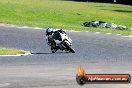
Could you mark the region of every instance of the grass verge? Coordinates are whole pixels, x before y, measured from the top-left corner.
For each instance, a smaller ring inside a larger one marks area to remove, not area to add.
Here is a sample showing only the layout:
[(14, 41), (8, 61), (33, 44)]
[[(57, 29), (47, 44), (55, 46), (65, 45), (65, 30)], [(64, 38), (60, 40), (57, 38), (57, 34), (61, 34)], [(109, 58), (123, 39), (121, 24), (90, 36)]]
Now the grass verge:
[(82, 31), (85, 30), (94, 32), (98, 31), (99, 32), (108, 32), (116, 34), (131, 35), (132, 35), (132, 31), (122, 30), (124, 31), (118, 30), (109, 29), (103, 28), (99, 28), (83, 27), (79, 24), (86, 21), (90, 21), (95, 20), (99, 21), (99, 20), (107, 22), (113, 22), (119, 25), (124, 25), (128, 27), (132, 27), (132, 6), (127, 5), (102, 3), (78, 2), (71, 1), (55, 0), (0, 0), (0, 22), (2, 23), (6, 23), (18, 25), (24, 26), (23, 25), (35, 27), (43, 27), (45, 28), (50, 26), (51, 27), (61, 28), (66, 29), (78, 30)]
[(2, 48), (0, 48), (0, 55), (11, 55), (24, 54), (24, 51), (15, 49)]

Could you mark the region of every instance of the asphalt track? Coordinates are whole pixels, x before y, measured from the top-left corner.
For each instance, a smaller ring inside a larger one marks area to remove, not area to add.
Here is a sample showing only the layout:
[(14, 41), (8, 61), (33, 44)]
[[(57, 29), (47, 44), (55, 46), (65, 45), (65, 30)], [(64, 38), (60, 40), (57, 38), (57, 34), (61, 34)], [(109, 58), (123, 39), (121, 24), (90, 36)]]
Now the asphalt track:
[(132, 76), (132, 38), (128, 37), (124, 37), (115, 35), (100, 34), (88, 32), (67, 32), (67, 33), (71, 38), (73, 41), (73, 47), (76, 51), (76, 53), (75, 54), (58, 51), (57, 53), (53, 54), (51, 53), (50, 48), (47, 44), (46, 46), (45, 30), (27, 28), (5, 27), (1, 26), (0, 29), (0, 47), (8, 47), (21, 49), (29, 51), (33, 54), (32, 55), (16, 57), (0, 57), (0, 88), (132, 88), (132, 83), (128, 84), (90, 84), (82, 86), (79, 86), (76, 82), (75, 78), (76, 74), (76, 69), (81, 63), (86, 72), (91, 74), (94, 73), (106, 73), (104, 74), (111, 73), (115, 74), (120, 73), (124, 73), (131, 74)]

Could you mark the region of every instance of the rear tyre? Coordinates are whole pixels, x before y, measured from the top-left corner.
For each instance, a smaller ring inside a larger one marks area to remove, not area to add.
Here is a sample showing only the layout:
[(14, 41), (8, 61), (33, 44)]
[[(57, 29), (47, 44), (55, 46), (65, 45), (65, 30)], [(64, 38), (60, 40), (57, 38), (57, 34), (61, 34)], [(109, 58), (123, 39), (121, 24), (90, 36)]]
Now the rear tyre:
[(53, 54), (54, 53), (56, 52), (56, 49), (53, 49), (51, 50)]
[(66, 43), (64, 43), (64, 45), (70, 52), (75, 53), (75, 50), (72, 48)]

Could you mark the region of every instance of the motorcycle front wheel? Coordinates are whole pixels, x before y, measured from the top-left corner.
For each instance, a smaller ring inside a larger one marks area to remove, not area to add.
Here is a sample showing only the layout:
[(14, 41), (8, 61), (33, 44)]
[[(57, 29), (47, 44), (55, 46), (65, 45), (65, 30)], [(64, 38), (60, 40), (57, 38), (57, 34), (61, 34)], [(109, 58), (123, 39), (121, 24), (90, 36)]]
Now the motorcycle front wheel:
[(69, 44), (65, 42), (64, 45), (70, 52), (75, 53), (75, 50), (69, 46)]

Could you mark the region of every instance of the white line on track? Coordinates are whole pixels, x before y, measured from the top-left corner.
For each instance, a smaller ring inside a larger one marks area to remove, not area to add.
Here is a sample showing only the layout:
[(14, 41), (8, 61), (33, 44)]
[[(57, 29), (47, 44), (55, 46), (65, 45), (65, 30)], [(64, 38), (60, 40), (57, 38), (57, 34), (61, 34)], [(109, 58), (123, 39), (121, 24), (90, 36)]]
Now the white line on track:
[(37, 27), (32, 28), (35, 29), (42, 29), (44, 28)]
[(122, 35), (120, 34), (115, 34), (118, 35)]
[(23, 26), (19, 27), (16, 28), (32, 28), (27, 26), (26, 26)]
[(0, 87), (6, 87), (12, 84), (8, 83), (2, 83), (4, 84), (0, 84)]
[(113, 34), (111, 33), (105, 33), (108, 35)]
[(95, 32), (95, 34), (100, 34), (102, 32)]
[(127, 38), (132, 38), (132, 36), (121, 36)]
[(79, 32), (81, 31), (69, 30), (71, 32)]

